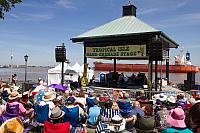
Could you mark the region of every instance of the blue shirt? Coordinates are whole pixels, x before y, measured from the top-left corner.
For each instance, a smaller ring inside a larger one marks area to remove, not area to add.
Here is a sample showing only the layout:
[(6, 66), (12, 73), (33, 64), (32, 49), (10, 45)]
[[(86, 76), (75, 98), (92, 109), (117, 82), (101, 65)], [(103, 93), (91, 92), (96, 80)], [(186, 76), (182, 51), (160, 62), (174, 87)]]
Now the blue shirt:
[(192, 131), (187, 128), (178, 128), (170, 127), (172, 128), (167, 128), (163, 131), (161, 132), (164, 133), (194, 133)]
[(89, 109), (89, 123), (93, 125), (95, 125), (96, 121), (97, 123), (98, 117), (100, 114), (100, 112), (101, 108), (96, 105), (92, 107)]

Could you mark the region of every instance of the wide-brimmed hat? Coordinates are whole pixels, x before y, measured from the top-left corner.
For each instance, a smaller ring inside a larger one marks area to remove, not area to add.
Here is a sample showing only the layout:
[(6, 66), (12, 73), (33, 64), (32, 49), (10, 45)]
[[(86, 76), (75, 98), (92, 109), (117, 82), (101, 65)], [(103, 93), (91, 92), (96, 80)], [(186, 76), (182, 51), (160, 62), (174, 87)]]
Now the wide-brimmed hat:
[(114, 115), (116, 116), (112, 117), (111, 121), (111, 125), (108, 126), (108, 129), (115, 132), (120, 132), (124, 130), (125, 130), (125, 128), (126, 122), (124, 118), (119, 115)]
[(168, 100), (167, 99), (167, 95), (166, 95), (163, 93), (162, 93), (158, 95), (158, 99), (163, 102), (164, 101)]
[(21, 98), (23, 96), (16, 91), (12, 91), (14, 92), (11, 92), (8, 98), (10, 100), (14, 100), (18, 98)]
[(53, 108), (51, 112), (50, 119), (58, 119), (63, 117), (65, 113), (65, 112), (60, 109), (59, 107), (54, 107), (56, 108)]
[(51, 91), (47, 92), (45, 92), (43, 97), (42, 100), (45, 101), (49, 101), (54, 100), (56, 96), (55, 97), (55, 92)]
[(171, 103), (176, 103), (176, 99), (173, 97), (175, 96), (171, 96), (167, 98), (167, 101)]
[(167, 118), (167, 123), (174, 127), (181, 128), (185, 128), (186, 127), (185, 122), (185, 114), (182, 108), (174, 108), (176, 109), (172, 109), (170, 112), (169, 116)]

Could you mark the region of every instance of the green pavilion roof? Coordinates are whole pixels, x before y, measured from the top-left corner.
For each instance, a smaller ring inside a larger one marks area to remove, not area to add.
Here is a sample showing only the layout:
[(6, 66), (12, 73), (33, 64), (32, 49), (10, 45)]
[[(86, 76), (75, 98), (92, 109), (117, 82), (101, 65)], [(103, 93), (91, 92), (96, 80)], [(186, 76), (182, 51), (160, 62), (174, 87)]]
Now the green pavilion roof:
[(126, 16), (119, 18), (110, 22), (93, 29), (80, 35), (74, 38), (82, 38), (89, 37), (102, 36), (119, 35), (128, 34), (139, 33), (150, 32), (154, 32), (158, 31), (158, 30), (154, 28), (143, 22), (137, 18), (133, 16)]
[(70, 39), (74, 42), (84, 42), (84, 40), (89, 39), (102, 38), (111, 37), (130, 36), (146, 34), (151, 34), (153, 33), (161, 35), (167, 40), (171, 43), (170, 47), (178, 47), (178, 44), (165, 35), (164, 33), (159, 30), (156, 29), (147, 24), (136, 17), (134, 16), (126, 16), (119, 18), (105, 24), (90, 30)]

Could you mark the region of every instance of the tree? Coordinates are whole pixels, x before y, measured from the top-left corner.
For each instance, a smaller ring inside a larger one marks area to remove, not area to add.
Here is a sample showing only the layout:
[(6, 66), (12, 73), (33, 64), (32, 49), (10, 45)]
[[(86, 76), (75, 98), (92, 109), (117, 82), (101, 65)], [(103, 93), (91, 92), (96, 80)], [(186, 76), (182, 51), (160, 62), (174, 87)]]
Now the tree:
[(23, 1), (21, 0), (0, 0), (0, 19), (4, 19), (4, 14), (5, 12), (9, 12), (13, 6), (14, 8), (15, 6), (15, 5)]

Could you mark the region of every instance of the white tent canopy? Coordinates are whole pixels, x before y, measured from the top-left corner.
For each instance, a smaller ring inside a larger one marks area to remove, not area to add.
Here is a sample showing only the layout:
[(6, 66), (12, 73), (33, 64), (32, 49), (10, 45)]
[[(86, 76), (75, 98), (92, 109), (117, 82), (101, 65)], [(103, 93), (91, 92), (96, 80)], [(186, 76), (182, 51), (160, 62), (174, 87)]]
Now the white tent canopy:
[[(78, 76), (82, 76), (84, 71), (84, 65), (78, 65), (80, 64), (76, 62), (73, 66), (68, 65), (70, 64), (64, 63), (64, 72), (72, 72), (71, 70), (75, 71), (77, 73), (70, 74), (72, 73), (66, 73), (65, 76), (65, 80), (72, 80), (73, 82), (78, 81)], [(62, 74), (61, 76), (62, 63), (59, 64), (55, 67), (51, 69), (48, 70), (48, 84), (59, 84), (61, 81)], [(92, 79), (92, 78), (94, 74), (94, 70), (88, 69), (87, 72), (87, 76), (88, 80)]]

